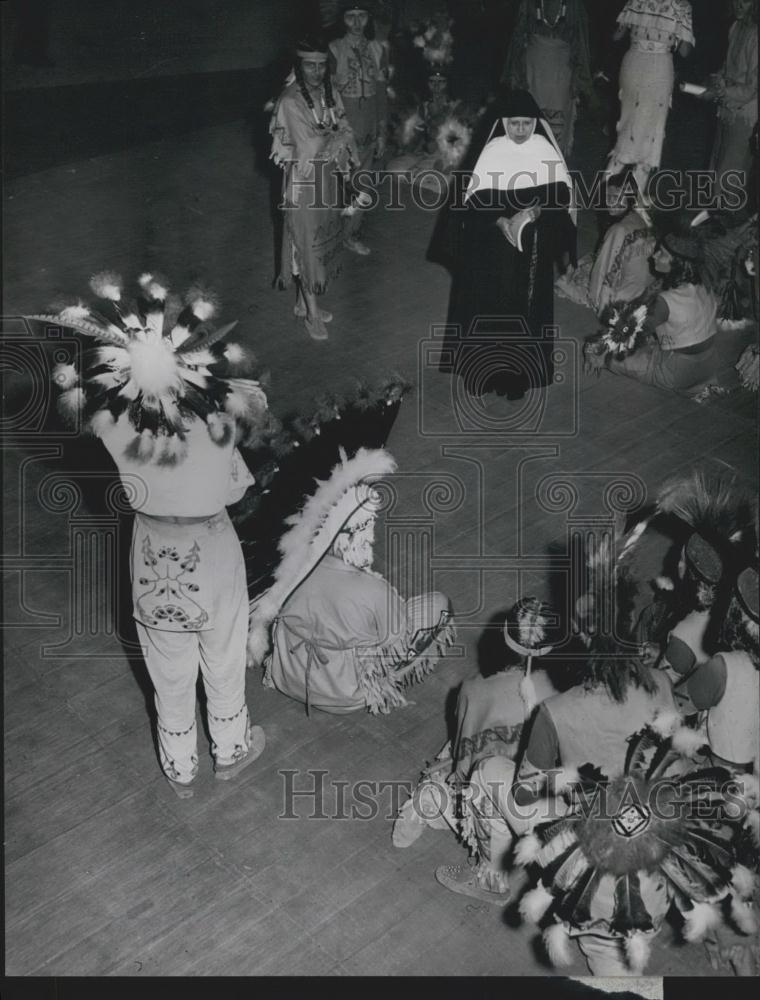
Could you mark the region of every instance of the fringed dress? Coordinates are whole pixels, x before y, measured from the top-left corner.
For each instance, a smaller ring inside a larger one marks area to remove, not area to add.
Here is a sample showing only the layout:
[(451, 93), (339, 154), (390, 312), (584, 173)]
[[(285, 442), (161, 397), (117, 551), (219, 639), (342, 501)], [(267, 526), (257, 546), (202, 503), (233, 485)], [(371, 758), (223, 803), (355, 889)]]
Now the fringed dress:
[(373, 714), (384, 713), (407, 703), (403, 691), (410, 682), (421, 679), (432, 670), (445, 645), (453, 640), (449, 625), (437, 632), (442, 612), (448, 612), (449, 602), (445, 596), (435, 592), (405, 601), (380, 575), (352, 567), (333, 555), (327, 555), (284, 604), (273, 626), (273, 649), (266, 666), (265, 684), (312, 708), (340, 715), (365, 708)]
[(566, 12), (561, 16), (561, 3), (546, 4), (545, 19), (538, 17), (539, 4), (524, 0), (521, 6), (507, 58), (503, 79), (513, 87), (527, 90), (532, 94), (553, 131), (559, 146), (565, 156), (572, 152), (578, 96), (591, 90), (590, 62), (587, 18), (582, 2), (568, 0)]
[(641, 172), (640, 183), (651, 170), (659, 168), (674, 80), (673, 50), (682, 42), (694, 44), (691, 7), (687, 0), (628, 0), (618, 19), (619, 25), (630, 30), (630, 45), (622, 61), (619, 81), (621, 109), (616, 142), (607, 168), (609, 173), (617, 173), (626, 165), (636, 165)]
[(297, 81), (285, 87), (275, 107), (270, 127), (273, 142), (271, 157), (284, 171), (282, 208), (284, 216), (281, 262), (279, 276), (282, 287), (289, 287), (293, 276), (298, 276), (306, 291), (315, 294), (325, 293), (329, 283), (340, 271), (344, 237), (344, 219), (341, 214), (344, 207), (343, 179), (358, 161), (358, 152), (339, 94), (335, 94), (334, 122), (315, 100), (315, 113), (308, 107)]
[(609, 303), (617, 301), (630, 302), (640, 297), (653, 281), (649, 265), (649, 259), (654, 251), (656, 241), (653, 232), (638, 213), (631, 211), (609, 228), (599, 250), (580, 259), (574, 272), (568, 277), (564, 276), (557, 280), (555, 287), (559, 295), (569, 299), (577, 304), (591, 308), (598, 316)]

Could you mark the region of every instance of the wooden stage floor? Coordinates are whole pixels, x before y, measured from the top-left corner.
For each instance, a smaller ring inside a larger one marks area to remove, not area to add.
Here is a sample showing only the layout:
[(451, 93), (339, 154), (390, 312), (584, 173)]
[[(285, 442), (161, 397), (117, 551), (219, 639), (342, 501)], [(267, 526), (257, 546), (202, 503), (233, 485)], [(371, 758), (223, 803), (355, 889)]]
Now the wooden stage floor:
[[(607, 375), (598, 380), (581, 375), (579, 348), (591, 315), (560, 300), (555, 312), (565, 353), (562, 383), (552, 388), (537, 430), (523, 404), (495, 401), (462, 429), (452, 417), (451, 381), (426, 364), (424, 343), (445, 319), (450, 278), (442, 268), (424, 260), (435, 215), (414, 209), (374, 216), (366, 228), (373, 256), (349, 259), (328, 300), (335, 317), (327, 343), (311, 343), (293, 319), (291, 297), (272, 289), (272, 230), (268, 182), (245, 122), (232, 122), (18, 178), (5, 188), (5, 317), (38, 310), (62, 296), (87, 295), (88, 274), (109, 267), (131, 276), (148, 267), (165, 270), (178, 290), (203, 273), (223, 297), (223, 317), (240, 320), (240, 336), (272, 369), (271, 403), (277, 414), (304, 407), (317, 389), (347, 390), (352, 376), (374, 377), (398, 369), (416, 382), (388, 441), (400, 467), (397, 531), (430, 538), (435, 586), (450, 592), (461, 626), (459, 646), (426, 683), (412, 690), (410, 706), (386, 717), (305, 715), (301, 707), (262, 687), (259, 675), (249, 671), (248, 694), (254, 720), (267, 730), (268, 750), (236, 783), (215, 783), (201, 729), (201, 771), (194, 800), (178, 801), (161, 777), (152, 741), (149, 688), (140, 662), (127, 658), (118, 635), (129, 636), (128, 615), (111, 628), (112, 583), (127, 588), (127, 565), (104, 574), (91, 621), (73, 620), (75, 569), (95, 575), (112, 553), (104, 543), (90, 562), (78, 558), (93, 533), (122, 546), (124, 529), (97, 506), (108, 483), (97, 476), (99, 453), (35, 427), (34, 414), (48, 399), (22, 326), (6, 319), (12, 377), (42, 393), (10, 416), (5, 441), (5, 590), (6, 972), (10, 975), (460, 975), (549, 975), (528, 929), (513, 926), (500, 910), (445, 891), (432, 877), (437, 864), (464, 862), (464, 850), (446, 833), (429, 831), (407, 851), (393, 850), (388, 795), (371, 818), (336, 818), (332, 792), (325, 793), (325, 818), (307, 819), (309, 800), (297, 799), (298, 819), (283, 819), (286, 771), (303, 790), (310, 770), (326, 771), (325, 782), (410, 781), (446, 739), (446, 713), (454, 687), (477, 670), (477, 644), (486, 623), (520, 593), (549, 591), (548, 553), (566, 570), (568, 524), (603, 514), (602, 495), (611, 481), (651, 497), (664, 477), (705, 455), (755, 476), (756, 398), (737, 388), (731, 366), (748, 334), (727, 341), (725, 383), (736, 390), (707, 407)], [(667, 927), (655, 948), (651, 975), (705, 975), (711, 972), (700, 947), (682, 947)], [(570, 511), (544, 501), (552, 476), (575, 487), (579, 504)], [(582, 248), (593, 243), (593, 219), (582, 218)], [(73, 479), (82, 497), (65, 490)], [(569, 974), (586, 972), (580, 959)]]

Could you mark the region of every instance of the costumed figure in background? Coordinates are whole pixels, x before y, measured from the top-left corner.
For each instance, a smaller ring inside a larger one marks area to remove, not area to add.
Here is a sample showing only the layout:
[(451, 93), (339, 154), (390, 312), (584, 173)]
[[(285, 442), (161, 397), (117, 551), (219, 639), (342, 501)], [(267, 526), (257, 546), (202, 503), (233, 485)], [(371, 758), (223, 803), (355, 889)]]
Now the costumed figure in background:
[(588, 96), (592, 89), (587, 16), (582, 0), (522, 0), (504, 71), (504, 81), (513, 87), (530, 91), (541, 110), (541, 117), (549, 123), (564, 156), (569, 156), (572, 151), (578, 100), (580, 95)]
[(733, 0), (735, 20), (730, 29), (727, 55), (722, 70), (710, 79), (708, 89), (702, 96), (717, 103), (718, 126), (711, 157), (710, 169), (715, 170), (719, 177), (728, 170), (742, 171), (747, 176), (747, 187), (752, 164), (751, 137), (757, 124), (758, 56), (757, 0)]
[(295, 281), (297, 293), (294, 315), (303, 319), (306, 331), (313, 340), (325, 340), (329, 336), (324, 325), (332, 319), (332, 314), (318, 307), (316, 298), (326, 291), (331, 280), (339, 273), (344, 242), (344, 181), (359, 161), (359, 153), (339, 95), (333, 90), (330, 79), (327, 47), (318, 42), (307, 39), (298, 46), (293, 80), (287, 83), (275, 105), (270, 130), (273, 140), (271, 157), (283, 170), (283, 211), (284, 221), (279, 281), (284, 288)]
[[(721, 559), (717, 548), (732, 549), (721, 561), (725, 568), (722, 583), (728, 599), (720, 601), (718, 629), (710, 644), (713, 655), (684, 661), (679, 682), (685, 683), (690, 703), (698, 713), (691, 741), (691, 757), (706, 756), (712, 765), (725, 768), (753, 791), (752, 808), (746, 817), (745, 864), (757, 871), (760, 842), (760, 817), (758, 813), (758, 772), (760, 765), (760, 612), (758, 604), (757, 526), (748, 527), (747, 504), (741, 506), (741, 522), (727, 510), (726, 497), (714, 493), (710, 499), (724, 519), (722, 537), (715, 539), (714, 562)], [(729, 967), (738, 975), (757, 975), (760, 968), (757, 914), (748, 910), (740, 920), (734, 919), (734, 929), (718, 925), (705, 941), (714, 968)], [(680, 516), (689, 516), (696, 506), (691, 497), (694, 485), (690, 479), (672, 485), (667, 495), (676, 497), (675, 507)], [(663, 719), (662, 730), (666, 736), (678, 725)], [(663, 659), (672, 670), (671, 638)], [(704, 529), (701, 525), (695, 535), (701, 538), (703, 547), (708, 547)], [(728, 541), (725, 536), (726, 528), (732, 532)], [(756, 518), (758, 500), (754, 500)]]
[(638, 191), (631, 174), (607, 178), (605, 185), (605, 202), (611, 222), (597, 251), (581, 258), (575, 270), (570, 269), (554, 283), (558, 294), (578, 304), (591, 308), (599, 317), (611, 302), (629, 302), (642, 297), (654, 280), (648, 262), (654, 251), (656, 239), (644, 211), (640, 206)]
[(679, 216), (659, 238), (652, 260), (654, 271), (660, 281), (651, 294), (629, 303), (611, 303), (602, 317), (608, 328), (587, 341), (585, 351), (587, 370), (598, 370), (606, 366), (610, 371), (661, 388), (683, 393), (698, 402), (708, 401), (713, 392), (724, 392), (716, 384), (719, 365), (716, 344), (719, 316), (722, 312), (736, 250), (754, 224), (752, 220), (727, 232), (704, 213), (691, 217)]
[(221, 342), (235, 324), (215, 329), (209, 323), (218, 307), (214, 296), (196, 287), (188, 292), (183, 306), (160, 277), (143, 273), (134, 299), (125, 296), (121, 278), (109, 272), (94, 276), (90, 285), (100, 300), (95, 308), (78, 303), (57, 314), (30, 318), (66, 326), (99, 343), (84, 353), (81, 369), (62, 363), (54, 371), (63, 412), (77, 418), (111, 452), (134, 513), (131, 558), (133, 612), (155, 696), (160, 764), (171, 786), (181, 798), (191, 797), (198, 768), (196, 717), (196, 683), (200, 667), (207, 698), (207, 718), (216, 778), (228, 780), (258, 757), (265, 746), (264, 730), (251, 725), (245, 695), (245, 677), (248, 600), (243, 554), (225, 507), (239, 500), (254, 480), (235, 445), (254, 444), (269, 427), (267, 400), (258, 381), (235, 375), (246, 368), (246, 354), (239, 345)]
[(613, 40), (621, 40), (628, 32), (631, 41), (621, 64), (619, 79), (620, 118), (617, 124), (617, 137), (605, 172), (618, 175), (627, 165), (633, 167), (639, 189), (645, 194), (649, 175), (659, 167), (674, 83), (673, 51), (686, 58), (694, 47), (691, 6), (687, 0), (628, 0), (617, 19), (619, 25)]
[[(386, 146), (388, 110), (387, 106), (388, 54), (386, 47), (374, 38), (371, 0), (356, 4), (348, 3), (343, 6), (344, 35), (330, 43), (331, 70), (334, 87), (341, 96), (347, 119), (354, 135), (358, 156), (355, 169), (364, 172), (358, 187), (366, 188), (375, 157), (383, 158)], [(356, 253), (366, 256), (371, 250), (357, 237), (364, 217), (358, 207), (370, 197), (366, 190), (360, 190), (346, 229), (346, 247)]]
[(457, 342), (448, 344), (451, 362), (440, 366), (462, 378), (467, 392), (476, 397), (492, 391), (516, 400), (532, 389), (551, 385), (554, 376), (552, 326), (554, 318), (554, 265), (575, 262), (576, 231), (572, 181), (561, 153), (532, 96), (522, 90), (501, 97), (481, 121), (490, 131), (483, 145), (474, 141), (471, 148), (472, 167), (456, 177), (460, 181), (469, 176), (466, 190), (457, 190), (450, 215), (457, 239), (449, 322)]
[(460, 166), (468, 150), (477, 116), (460, 102), (449, 98), (446, 75), (437, 69), (428, 76), (429, 96), (413, 110), (402, 117), (397, 130), (396, 144), (401, 154), (390, 161), (386, 168), (388, 172), (408, 174), (411, 183), (440, 192), (453, 171)]
[(252, 664), (266, 664), (265, 684), (310, 707), (336, 714), (365, 709), (376, 715), (406, 704), (404, 688), (428, 674), (455, 636), (449, 600), (436, 591), (404, 600), (392, 585), (372, 569), (374, 527), (381, 497), (370, 484), (395, 471), (396, 463), (386, 450), (361, 448), (349, 459), (344, 452), (327, 480), (317, 481), (316, 492), (302, 500), (302, 508), (286, 519), (287, 529), (279, 541), (280, 560), (269, 589), (252, 600), (248, 658)]

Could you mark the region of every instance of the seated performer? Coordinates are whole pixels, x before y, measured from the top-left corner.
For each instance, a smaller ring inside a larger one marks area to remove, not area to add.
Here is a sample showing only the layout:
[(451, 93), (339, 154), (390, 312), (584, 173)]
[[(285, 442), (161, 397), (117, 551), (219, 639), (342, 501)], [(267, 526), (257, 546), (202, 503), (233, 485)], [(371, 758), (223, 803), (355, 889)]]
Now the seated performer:
[[(456, 709), (456, 734), (425, 771), (412, 796), (402, 806), (393, 828), (393, 846), (404, 848), (415, 842), (427, 826), (436, 829), (450, 828), (463, 835), (466, 842), (472, 844), (471, 819), (466, 791), (472, 771), (482, 757), (497, 754), (515, 760), (525, 724), (536, 704), (558, 691), (552, 680), (554, 662), (544, 658), (552, 651), (560, 617), (552, 608), (533, 597), (526, 597), (517, 602), (507, 615), (503, 628), (507, 660), (497, 672), (465, 680), (460, 688)], [(477, 871), (451, 867), (448, 874), (460, 887), (457, 891), (479, 896), (481, 888), (487, 889), (487, 898), (492, 900), (494, 893), (490, 891), (493, 874), (489, 868), (482, 869), (487, 885), (480, 885)], [(506, 892), (506, 873), (499, 873), (500, 879), (496, 892)]]
[(676, 518), (691, 531), (682, 548), (675, 580), (661, 580), (667, 587), (659, 590), (654, 602), (643, 610), (636, 627), (638, 641), (653, 644), (658, 667), (667, 671), (672, 682), (677, 705), (684, 716), (693, 715), (697, 710), (690, 696), (691, 679), (719, 648), (719, 638), (729, 590), (735, 577), (735, 567), (739, 554), (738, 540), (749, 531), (752, 520), (752, 502), (745, 489), (740, 486), (736, 475), (721, 467), (711, 472), (706, 466), (697, 466), (689, 474), (671, 478), (661, 487), (657, 503), (658, 516)]
[(262, 727), (251, 726), (245, 695), (246, 640), (248, 609), (245, 568), (240, 543), (226, 510), (254, 481), (235, 445), (243, 435), (247, 442), (266, 421), (267, 399), (255, 380), (228, 377), (245, 358), (240, 346), (220, 343), (229, 328), (214, 330), (207, 325), (216, 310), (213, 298), (197, 289), (189, 290), (184, 309), (173, 303), (163, 282), (148, 274), (141, 275), (135, 302), (125, 299), (120, 277), (106, 272), (93, 278), (90, 285), (101, 300), (95, 312), (80, 304), (63, 310), (58, 316), (34, 317), (63, 324), (100, 343), (85, 354), (81, 373), (73, 365), (59, 364), (53, 377), (64, 392), (60, 401), (65, 412), (77, 415), (105, 445), (116, 464), (135, 513), (131, 557), (133, 612), (155, 696), (159, 758), (164, 774), (179, 798), (191, 797), (198, 768), (196, 717), (196, 682), (200, 668), (207, 697), (207, 716), (216, 778), (227, 781), (260, 755), (266, 743)]
[[(516, 773), (515, 763), (505, 757), (491, 756), (481, 759), (470, 778), (474, 793), (470, 806), (474, 814), (473, 824), (482, 883), (496, 885), (504, 880), (505, 860), (509, 855), (516, 834), (521, 834), (537, 822), (561, 815), (566, 807), (557, 787), (557, 797), (545, 795), (546, 771), (604, 760), (608, 774), (622, 774), (626, 747), (623, 736), (637, 731), (653, 719), (658, 709), (673, 707), (669, 682), (632, 657), (625, 657), (605, 647), (601, 639), (593, 641), (582, 685), (548, 698), (540, 704), (531, 728), (525, 753), (517, 769), (518, 792), (511, 791)], [(438, 880), (448, 887), (448, 870), (445, 866), (436, 873)], [(490, 869), (492, 876), (488, 878), (483, 869)]]
[[(282, 559), (275, 572), (273, 585), (251, 604), (250, 661), (266, 664), (265, 684), (311, 707), (338, 714), (365, 708), (374, 715), (406, 704), (403, 688), (416, 680), (422, 680), (454, 637), (448, 598), (436, 591), (406, 600), (372, 567), (374, 526), (379, 498), (366, 482), (394, 472), (397, 465), (388, 451), (361, 449), (350, 459), (345, 456), (292, 519), (279, 545)], [(272, 648), (268, 655), (270, 625)]]
[(581, 258), (575, 271), (570, 269), (554, 283), (559, 294), (581, 305), (589, 307), (598, 315), (612, 302), (629, 302), (642, 296), (653, 281), (649, 260), (655, 248), (655, 237), (638, 203), (637, 190), (632, 175), (620, 174), (607, 179), (605, 185), (605, 199), (607, 211), (612, 221), (598, 250)]

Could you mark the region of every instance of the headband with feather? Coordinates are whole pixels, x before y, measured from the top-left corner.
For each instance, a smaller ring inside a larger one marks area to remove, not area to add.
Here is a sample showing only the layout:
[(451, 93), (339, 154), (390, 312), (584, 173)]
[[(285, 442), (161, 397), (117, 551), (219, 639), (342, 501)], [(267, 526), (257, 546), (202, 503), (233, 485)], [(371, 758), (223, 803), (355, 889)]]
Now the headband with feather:
[(556, 628), (558, 621), (558, 615), (549, 605), (534, 597), (526, 597), (520, 599), (509, 612), (505, 621), (503, 631), (505, 643), (510, 650), (525, 658), (525, 673), (520, 686), (520, 692), (525, 708), (526, 719), (531, 714), (537, 703), (537, 696), (531, 673), (533, 657), (547, 656), (554, 647), (554, 643), (548, 641), (547, 630)]
[(62, 391), (59, 404), (62, 413), (82, 419), (86, 427), (97, 436), (124, 414), (136, 432), (126, 451), (134, 459), (145, 462), (155, 459), (170, 464), (180, 461), (186, 453), (186, 421), (195, 417), (205, 421), (212, 441), (224, 446), (236, 425), (242, 437), (255, 439), (257, 430), (268, 425), (267, 399), (259, 381), (234, 375), (252, 363), (240, 345), (222, 342), (237, 323), (214, 328), (208, 324), (219, 308), (215, 295), (197, 286), (188, 290), (183, 303), (169, 295), (168, 284), (154, 273), (141, 274), (135, 299), (124, 299), (122, 279), (112, 271), (93, 275), (89, 285), (100, 300), (96, 308), (79, 303), (52, 314), (35, 314), (28, 319), (65, 326), (100, 343), (83, 353), (81, 372), (72, 364), (57, 365), (52, 377)]

